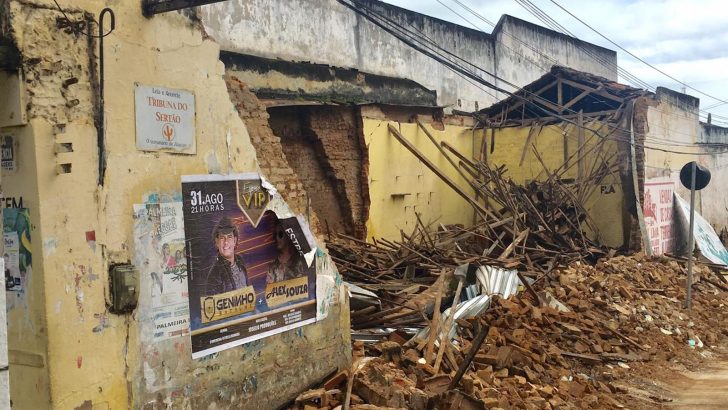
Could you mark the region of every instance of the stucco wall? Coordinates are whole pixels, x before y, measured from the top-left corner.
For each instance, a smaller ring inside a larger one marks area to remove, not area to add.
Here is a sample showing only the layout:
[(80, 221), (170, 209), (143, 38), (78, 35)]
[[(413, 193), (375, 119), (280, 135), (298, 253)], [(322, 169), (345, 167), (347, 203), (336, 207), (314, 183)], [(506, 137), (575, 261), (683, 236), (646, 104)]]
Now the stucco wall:
[(725, 128), (699, 123), (698, 114), (699, 99), (663, 88), (658, 88), (654, 102), (647, 107), (647, 146), (660, 149), (645, 148), (645, 178), (667, 178), (675, 183), (676, 193), (689, 202), (690, 191), (682, 185), (679, 179), (679, 172), (687, 162), (696, 161), (711, 171), (711, 182), (706, 188), (696, 193), (696, 210), (719, 232), (728, 226), (728, 201), (725, 194), (725, 188), (728, 183), (728, 158), (723, 152), (725, 148), (707, 145), (711, 143), (728, 143), (728, 132)]
[[(645, 138), (645, 179), (667, 178), (674, 182), (676, 188), (675, 192), (684, 199), (689, 200), (689, 190), (683, 187), (679, 179), (679, 173), (684, 164), (694, 160), (702, 162), (706, 158), (694, 154), (703, 151), (699, 146), (685, 144), (695, 144), (698, 140), (698, 107), (699, 101), (693, 97), (659, 87), (652, 103), (648, 104)], [(699, 193), (695, 198), (702, 205), (703, 193)], [(701, 210), (701, 205), (696, 209)]]
[[(702, 151), (713, 154), (701, 157), (701, 164), (707, 167), (711, 173), (711, 183), (700, 193), (704, 199), (701, 210), (703, 216), (713, 225), (717, 232), (728, 228), (728, 197), (725, 192), (726, 187), (728, 187), (728, 154), (725, 153), (725, 148), (717, 146), (704, 146)], [(719, 127), (701, 123), (700, 126), (698, 139), (699, 143), (719, 143), (724, 144), (728, 143), (728, 128)]]
[[(413, 123), (391, 121), (371, 107), (363, 112), (363, 129), (369, 157), (369, 185), (370, 207), (367, 229), (368, 237), (395, 239), (400, 238), (400, 229), (410, 236), (417, 223), (415, 213), (420, 213), (423, 222), (427, 225), (434, 223), (433, 230), (441, 224), (460, 224), (470, 227), (474, 221), (473, 207), (441, 180), (391, 135), (388, 129), (388, 124), (392, 124), (429, 159), (470, 195), (474, 196), (473, 190), (442, 155), (417, 124)], [(469, 157), (478, 150), (479, 145), (468, 127), (447, 126), (441, 132), (430, 125), (425, 125), (437, 141), (446, 141), (455, 147), (460, 152)]]
[[(434, 60), (418, 52), (367, 20), (334, 0), (292, 0), (288, 1), (244, 0), (232, 0), (198, 8), (206, 31), (219, 42), (224, 50), (276, 59), (318, 63), (339, 67), (354, 68), (367, 73), (409, 79), (437, 92), (439, 104), (472, 111), (495, 103), (495, 91), (487, 90), (492, 96)], [(367, 0), (366, 4), (403, 28), (428, 38), (446, 50), (478, 66), (477, 73), (490, 82), (495, 80), (485, 72), (494, 73), (519, 86), (525, 85), (544, 73), (531, 62), (507, 50), (500, 42), (518, 50), (523, 47), (513, 45), (512, 36), (502, 36), (499, 31), (509, 31), (566, 66), (616, 79), (616, 70), (596, 62), (579, 48), (584, 45), (616, 65), (616, 53), (580, 42), (514, 18), (503, 19), (492, 35), (373, 0)], [(544, 60), (528, 50), (529, 59)], [(256, 81), (268, 81), (265, 77), (255, 76)], [(271, 84), (281, 79), (270, 77)]]
[[(348, 360), (348, 317), (346, 304), (340, 305), (338, 292), (330, 295), (333, 305), (326, 320), (199, 360), (191, 360), (189, 338), (171, 339), (154, 346), (142, 346), (136, 314), (117, 315), (108, 312), (108, 265), (133, 261), (132, 204), (179, 197), (181, 175), (254, 171), (260, 169), (246, 126), (230, 100), (217, 44), (204, 36), (200, 28), (179, 12), (144, 19), (137, 2), (109, 1), (116, 15), (116, 30), (105, 38), (106, 73), (106, 153), (108, 166), (103, 187), (98, 186), (98, 156), (94, 123), (94, 64), (95, 44), (85, 37), (64, 32), (55, 25), (59, 14), (52, 2), (10, 2), (12, 32), (23, 56), (29, 125), (0, 129), (18, 138), (18, 171), (2, 173), (4, 196), (24, 198), (24, 206), (31, 209), (33, 271), (23, 295), (8, 301), (11, 397), (16, 408), (76, 408), (89, 409), (150, 408), (165, 405), (226, 408), (266, 408), (278, 406)], [(134, 83), (190, 90), (196, 97), (196, 155), (140, 152), (135, 147)], [(85, 10), (96, 17), (102, 6), (97, 1), (58, 1), (72, 19), (81, 19)], [(58, 143), (73, 143), (73, 152), (57, 153)], [(58, 163), (72, 163), (71, 173), (58, 173)], [(276, 185), (286, 197), (287, 180)], [(292, 209), (301, 212), (296, 200), (292, 197)], [(90, 231), (95, 235), (95, 241), (88, 241)], [(72, 77), (79, 81), (65, 84)]]
[[(508, 171), (506, 175), (518, 183), (525, 183), (534, 179), (539, 180), (547, 177), (542, 165), (533, 152), (531, 145), (535, 146), (548, 169), (552, 172), (562, 166), (568, 157), (570, 165), (562, 175), (562, 179), (578, 179), (578, 167), (578, 131), (575, 125), (566, 124), (545, 126), (529, 140), (530, 127), (512, 127), (495, 130), (495, 146), (491, 153), (488, 147), (488, 162), (494, 166), (505, 165)], [(614, 170), (598, 184), (594, 184), (589, 195), (585, 196), (584, 206), (597, 228), (598, 238), (593, 231), (592, 236), (597, 238), (603, 245), (618, 247), (624, 243), (623, 221), (625, 196), (618, 170)], [(581, 161), (585, 176), (602, 165), (606, 161), (614, 165), (618, 149), (616, 142), (609, 140), (601, 144), (599, 148), (595, 148), (600, 139), (592, 133), (585, 132), (582, 152), (587, 153)], [(603, 135), (607, 134), (607, 125), (597, 122), (592, 123), (586, 122), (585, 127), (596, 130)]]
[[(497, 76), (517, 86), (521, 87), (534, 81), (550, 70), (555, 60), (560, 65), (601, 76), (613, 81), (617, 81), (617, 61), (616, 52), (573, 38), (510, 16), (505, 15), (500, 20), (497, 27), (494, 31), (495, 39), (496, 71)], [(499, 86), (509, 91), (516, 91), (513, 87), (501, 81), (497, 81)], [(499, 99), (507, 97), (498, 92)]]

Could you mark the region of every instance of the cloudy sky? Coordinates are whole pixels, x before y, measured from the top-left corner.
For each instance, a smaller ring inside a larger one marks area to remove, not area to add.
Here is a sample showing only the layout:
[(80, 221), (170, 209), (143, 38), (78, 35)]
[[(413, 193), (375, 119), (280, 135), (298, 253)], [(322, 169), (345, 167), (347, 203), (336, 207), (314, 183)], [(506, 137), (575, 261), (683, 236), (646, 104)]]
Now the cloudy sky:
[[(722, 104), (709, 110), (714, 116), (714, 122), (725, 121), (722, 125), (728, 126), (728, 106), (699, 92), (728, 101), (728, 8), (723, 2), (716, 0), (689, 1), (685, 0), (617, 0), (595, 1), (573, 0), (553, 0), (613, 41), (669, 75), (700, 91), (685, 88), (685, 92), (699, 98), (703, 109)], [(607, 41), (562, 10), (550, 0), (532, 0), (532, 2), (557, 22), (579, 38), (618, 51), (618, 66), (653, 86), (663, 86), (681, 92), (684, 86), (633, 58)], [(473, 24), (484, 32), (491, 32), (493, 28), (462, 7), (454, 0), (383, 0), (388, 3), (473, 28)], [(456, 0), (475, 10), (489, 21), (497, 22), (502, 14), (509, 14), (540, 25), (546, 25), (514, 0)]]

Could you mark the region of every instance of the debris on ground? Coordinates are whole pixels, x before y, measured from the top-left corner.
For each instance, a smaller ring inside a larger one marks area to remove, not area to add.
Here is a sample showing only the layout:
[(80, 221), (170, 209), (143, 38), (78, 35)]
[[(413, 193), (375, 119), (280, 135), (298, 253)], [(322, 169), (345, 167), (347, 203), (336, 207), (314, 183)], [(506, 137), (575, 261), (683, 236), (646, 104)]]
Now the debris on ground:
[[(682, 263), (668, 257), (650, 258), (639, 255), (605, 258), (593, 265), (577, 262), (555, 270), (534, 285), (535, 292), (521, 292), (508, 298), (493, 297), (487, 310), (476, 316), (455, 320), (456, 336), (450, 341), (440, 332), (432, 351), (428, 351), (428, 340), (415, 337), (408, 339), (399, 334), (375, 343), (354, 342), (355, 364), (348, 395), (352, 409), (375, 408), (464, 408), (468, 409), (503, 408), (542, 409), (565, 408), (635, 408), (625, 385), (630, 373), (647, 363), (691, 362), (700, 358), (702, 353), (725, 343), (728, 333), (728, 317), (725, 313), (727, 292), (713, 284), (724, 282), (722, 276), (704, 265), (696, 265), (692, 311), (684, 309), (686, 277)], [(332, 386), (334, 399), (313, 408), (334, 408), (343, 404), (347, 396), (347, 381), (341, 380), (339, 386)]]
[(471, 227), (423, 223), (420, 214), (413, 232), (400, 231), (399, 240), (371, 238), (371, 242), (330, 232), (327, 247), (349, 287), (354, 359), (346, 378), (325, 384), (325, 388), (303, 393), (294, 408), (511, 409), (649, 408), (661, 399), (649, 396), (648, 402), (635, 401), (627, 380), (632, 375), (670, 364), (694, 362), (708, 356), (728, 338), (728, 317), (725, 313), (728, 282), (720, 272), (726, 267), (698, 263), (695, 268), (692, 311), (684, 308), (687, 282), (683, 260), (673, 256), (647, 257), (641, 254), (626, 256), (598, 245), (585, 231), (597, 232), (583, 205), (610, 170), (598, 166), (576, 184), (563, 178), (573, 160), (550, 172), (544, 166), (542, 177), (523, 186), (505, 177), (506, 169), (468, 160), (449, 147), (460, 160), (461, 172), (476, 194), (473, 198), (453, 186), (473, 207), (480, 221)]

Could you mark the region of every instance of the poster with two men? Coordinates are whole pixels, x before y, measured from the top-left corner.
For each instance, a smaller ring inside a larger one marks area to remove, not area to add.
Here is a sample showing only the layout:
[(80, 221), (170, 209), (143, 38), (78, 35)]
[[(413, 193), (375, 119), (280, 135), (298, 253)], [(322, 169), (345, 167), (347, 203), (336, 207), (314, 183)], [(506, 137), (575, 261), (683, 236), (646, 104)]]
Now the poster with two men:
[(314, 322), (316, 318), (316, 268), (313, 258), (305, 258), (313, 249), (296, 217), (279, 218), (277, 214), (268, 209), (272, 199), (268, 191), (264, 189), (258, 174), (241, 174), (230, 176), (214, 175), (182, 176), (183, 213), (188, 267), (188, 280), (191, 334), (193, 359)]

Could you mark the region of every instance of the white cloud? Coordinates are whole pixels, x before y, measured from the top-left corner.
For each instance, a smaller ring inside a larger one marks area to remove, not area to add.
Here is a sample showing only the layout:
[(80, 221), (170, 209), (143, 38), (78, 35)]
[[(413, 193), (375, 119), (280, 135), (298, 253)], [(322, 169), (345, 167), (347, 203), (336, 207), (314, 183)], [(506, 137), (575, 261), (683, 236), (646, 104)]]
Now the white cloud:
[[(720, 0), (704, 0), (697, 2), (689, 2), (682, 0), (601, 1), (597, 2), (580, 0), (556, 0), (559, 4), (626, 49), (677, 79), (706, 93), (728, 101), (728, 85), (726, 81), (728, 62), (728, 9)], [(577, 21), (548, 0), (531, 0), (540, 8), (579, 38), (617, 51), (620, 66), (654, 86), (663, 86), (682, 92), (683, 86), (634, 59)], [(513, 0), (459, 0), (494, 23), (504, 14), (509, 14), (540, 25), (545, 25)], [(473, 26), (435, 0), (384, 0), (392, 4), (469, 27)], [(453, 0), (439, 0), (487, 32), (493, 29), (460, 6)], [(686, 92), (701, 99), (701, 107), (713, 105), (717, 101), (687, 88)], [(710, 111), (728, 117), (728, 103)]]

